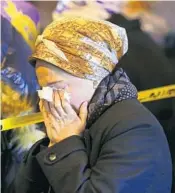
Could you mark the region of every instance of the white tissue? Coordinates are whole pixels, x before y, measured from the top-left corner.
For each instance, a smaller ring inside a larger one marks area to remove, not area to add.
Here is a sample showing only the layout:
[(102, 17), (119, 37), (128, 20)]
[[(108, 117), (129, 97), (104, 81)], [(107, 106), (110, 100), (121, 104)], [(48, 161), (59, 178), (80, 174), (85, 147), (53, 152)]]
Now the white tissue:
[[(61, 90), (63, 89), (59, 89), (50, 87), (43, 87), (42, 90), (38, 90), (38, 95), (40, 99), (44, 99), (48, 101), (49, 102), (53, 102), (53, 90)], [(64, 96), (67, 101), (70, 102), (70, 93), (69, 93), (65, 91), (64, 92)]]

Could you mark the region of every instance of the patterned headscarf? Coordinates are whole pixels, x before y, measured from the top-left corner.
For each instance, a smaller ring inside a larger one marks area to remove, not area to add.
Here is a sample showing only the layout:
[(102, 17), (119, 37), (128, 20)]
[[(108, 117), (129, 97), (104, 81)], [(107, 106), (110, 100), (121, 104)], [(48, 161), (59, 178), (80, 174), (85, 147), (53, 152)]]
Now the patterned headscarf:
[(100, 81), (114, 69), (119, 60), (126, 52), (128, 48), (128, 43), (126, 34), (125, 29), (122, 28), (109, 22), (94, 20), (87, 19), (80, 17), (71, 18), (62, 18), (50, 24), (44, 31), (42, 35), (38, 36), (36, 43), (36, 48), (34, 53), (29, 60), (34, 60), (39, 59), (43, 60), (57, 66), (66, 71), (78, 77), (87, 79), (91, 80)]
[(128, 42), (125, 30), (122, 28), (109, 22), (103, 21), (86, 19), (81, 17), (77, 17), (75, 18), (64, 18), (57, 20), (49, 25), (45, 30), (41, 36), (39, 36), (36, 42), (36, 49), (33, 55), (31, 56), (30, 61), (33, 62), (37, 59), (43, 60), (52, 64), (78, 77), (88, 79), (98, 83), (98, 86), (89, 104), (88, 111), (88, 120), (87, 125), (88, 127), (106, 110), (114, 103), (119, 102), (123, 100), (137, 97), (137, 89), (134, 87), (125, 73), (122, 69), (117, 68), (117, 64), (120, 58), (127, 52), (128, 46)]

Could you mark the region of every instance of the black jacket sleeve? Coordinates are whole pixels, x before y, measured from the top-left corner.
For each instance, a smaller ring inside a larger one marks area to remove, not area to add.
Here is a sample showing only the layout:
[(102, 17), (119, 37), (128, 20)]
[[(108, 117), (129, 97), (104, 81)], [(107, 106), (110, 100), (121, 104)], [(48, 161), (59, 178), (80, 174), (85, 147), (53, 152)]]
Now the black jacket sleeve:
[[(167, 167), (168, 174), (171, 174), (171, 162), (169, 157), (163, 158), (163, 152), (168, 152), (168, 147), (164, 145), (165, 141), (157, 140), (155, 140), (155, 136), (161, 134), (157, 132), (160, 128), (159, 125), (154, 127), (149, 124), (140, 124), (133, 127), (131, 122), (129, 123), (123, 122), (115, 125), (101, 143), (101, 150), (97, 161), (94, 166), (90, 167), (88, 163), (88, 158), (84, 144), (81, 138), (77, 136), (73, 136), (64, 140), (50, 148), (37, 154), (37, 159), (54, 192), (55, 193), (96, 193), (100, 192), (109, 193), (129, 193), (133, 192), (136, 193), (147, 192), (151, 193), (160, 192), (170, 192), (171, 180), (171, 175), (164, 175), (162, 178), (161, 168), (165, 166), (165, 160), (169, 159)], [(120, 133), (118, 136), (116, 131), (121, 129), (124, 125), (130, 127), (126, 132)], [(170, 184), (166, 187), (166, 190), (162, 190), (161, 185), (154, 182), (161, 183), (159, 179), (160, 175), (163, 184), (164, 183)], [(157, 191), (157, 187), (160, 187), (160, 191)], [(154, 184), (152, 188), (152, 183)]]
[(9, 193), (39, 193), (48, 190), (49, 185), (47, 180), (44, 175), (36, 159), (36, 154), (41, 151), (41, 147), (40, 144), (48, 144), (48, 140), (49, 139), (45, 138), (38, 141), (38, 142), (34, 144), (27, 154), (24, 156), (23, 161), (20, 168), (19, 167), (19, 171), (16, 176), (15, 179), (9, 188), (6, 192)]

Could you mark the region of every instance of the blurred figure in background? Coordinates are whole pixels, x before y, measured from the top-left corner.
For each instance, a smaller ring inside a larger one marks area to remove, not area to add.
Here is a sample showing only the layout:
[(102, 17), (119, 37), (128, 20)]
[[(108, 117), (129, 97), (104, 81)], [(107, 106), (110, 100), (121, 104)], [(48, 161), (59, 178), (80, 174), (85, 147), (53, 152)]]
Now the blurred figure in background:
[(139, 19), (141, 23), (141, 27), (143, 31), (147, 32), (157, 42), (161, 42), (163, 36), (169, 31), (169, 27), (165, 19), (158, 15), (154, 13), (155, 7), (157, 6), (157, 2), (139, 1), (108, 1), (100, 0), (102, 1), (96, 0), (80, 0), (76, 1), (68, 0), (60, 0), (57, 4), (56, 9), (54, 10), (52, 15), (54, 20), (62, 16), (70, 17), (75, 16), (82, 16), (88, 18), (109, 20), (113, 14), (117, 14), (119, 13), (123, 15), (129, 19)]
[[(36, 110), (37, 100), (36, 90), (38, 86), (34, 69), (28, 63), (28, 58), (31, 54), (34, 47), (34, 43), (38, 34), (39, 22), (39, 15), (37, 9), (27, 2), (20, 1), (1, 1), (1, 23), (2, 27), (1, 36), (1, 102), (1, 111), (2, 109), (1, 119), (22, 115), (34, 112)], [(1, 158), (2, 192), (7, 188), (14, 178), (18, 169), (18, 167), (22, 160), (24, 153), (38, 140), (45, 136), (43, 132), (37, 129), (38, 125), (30, 125), (22, 128), (0, 133), (2, 137), (1, 146), (2, 147)]]
[(164, 47), (166, 55), (169, 59), (171, 63), (175, 66), (175, 32), (170, 32), (172, 33), (168, 33), (165, 37), (164, 41), (165, 49)]

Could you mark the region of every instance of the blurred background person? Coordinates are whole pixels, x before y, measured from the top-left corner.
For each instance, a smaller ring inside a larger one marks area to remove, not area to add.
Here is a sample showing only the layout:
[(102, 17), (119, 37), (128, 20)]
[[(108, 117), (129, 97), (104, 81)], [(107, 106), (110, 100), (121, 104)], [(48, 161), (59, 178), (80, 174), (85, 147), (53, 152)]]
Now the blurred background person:
[[(39, 32), (39, 14), (36, 8), (32, 5), (26, 2), (20, 1), (1, 1), (1, 71), (1, 119), (17, 116), (25, 115), (33, 112), (36, 110), (37, 100), (36, 89), (38, 89), (38, 84), (34, 70), (28, 63), (28, 58), (32, 52), (36, 38)], [(38, 125), (31, 125), (1, 133), (1, 170), (2, 193), (10, 185), (15, 176), (24, 154), (35, 142), (45, 136), (43, 132), (39, 130)]]

